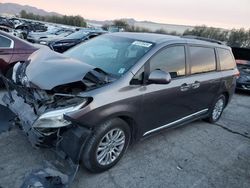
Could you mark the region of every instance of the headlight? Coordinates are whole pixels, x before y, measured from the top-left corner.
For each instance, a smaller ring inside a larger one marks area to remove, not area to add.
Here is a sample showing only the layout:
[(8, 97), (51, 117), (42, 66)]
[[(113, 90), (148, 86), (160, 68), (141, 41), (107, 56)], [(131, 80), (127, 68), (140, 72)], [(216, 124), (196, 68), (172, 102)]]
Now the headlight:
[[(16, 83), (20, 83), (25, 86), (28, 87), (30, 87), (30, 83), (28, 78), (25, 74), (24, 71), (26, 70), (21, 70), (21, 73), (19, 69), (25, 69), (26, 67), (24, 63), (21, 63), (19, 62), (15, 64), (13, 68), (12, 75), (12, 80)], [(19, 72), (18, 76), (17, 73), (17, 72)]]
[(62, 43), (58, 43), (54, 44), (54, 46), (62, 46), (64, 44)]
[(20, 62), (19, 62), (15, 64), (13, 68), (12, 76), (12, 80), (16, 83), (17, 79), (16, 81), (16, 74), (17, 70), (21, 64)]
[(45, 41), (41, 41), (40, 44), (47, 45), (47, 42)]
[(80, 105), (74, 106), (71, 107), (58, 110), (51, 111), (43, 114), (37, 119), (33, 125), (34, 128), (58, 128), (68, 126), (71, 122), (68, 121), (64, 119), (64, 114), (66, 114), (70, 112), (73, 112), (80, 109), (81, 108), (87, 103), (87, 99), (83, 99), (83, 101)]

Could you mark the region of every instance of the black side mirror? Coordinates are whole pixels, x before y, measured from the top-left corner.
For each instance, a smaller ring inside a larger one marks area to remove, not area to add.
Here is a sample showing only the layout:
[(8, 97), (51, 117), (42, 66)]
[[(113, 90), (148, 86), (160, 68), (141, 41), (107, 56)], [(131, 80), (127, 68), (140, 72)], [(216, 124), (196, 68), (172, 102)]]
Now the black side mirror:
[(151, 72), (149, 76), (148, 83), (151, 84), (167, 84), (171, 82), (171, 75), (167, 72), (160, 70), (155, 70)]

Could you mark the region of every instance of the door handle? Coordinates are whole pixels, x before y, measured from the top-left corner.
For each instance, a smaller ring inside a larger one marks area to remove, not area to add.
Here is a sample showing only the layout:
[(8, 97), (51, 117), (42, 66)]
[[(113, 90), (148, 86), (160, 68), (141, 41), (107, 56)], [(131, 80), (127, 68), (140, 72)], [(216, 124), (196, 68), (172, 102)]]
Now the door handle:
[(200, 82), (196, 81), (192, 84), (191, 85), (193, 89), (196, 89), (200, 87)]
[(184, 92), (184, 91), (188, 91), (190, 89), (190, 85), (186, 83), (185, 83), (181, 85), (180, 90)]

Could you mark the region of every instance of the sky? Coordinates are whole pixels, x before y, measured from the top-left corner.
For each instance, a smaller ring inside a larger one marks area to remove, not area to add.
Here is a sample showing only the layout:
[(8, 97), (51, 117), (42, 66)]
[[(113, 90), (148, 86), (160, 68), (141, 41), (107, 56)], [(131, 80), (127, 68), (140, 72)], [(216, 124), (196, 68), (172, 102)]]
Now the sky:
[(85, 19), (104, 20), (110, 20), (122, 18), (133, 18), (140, 21), (146, 20), (161, 23), (187, 25), (204, 25), (229, 29), (234, 28), (242, 28), (250, 29), (250, 0), (152, 0), (148, 1), (144, 0), (0, 0), (3, 3), (16, 3), (24, 5), (28, 5), (43, 9), (47, 11), (52, 11), (68, 15), (82, 15)]

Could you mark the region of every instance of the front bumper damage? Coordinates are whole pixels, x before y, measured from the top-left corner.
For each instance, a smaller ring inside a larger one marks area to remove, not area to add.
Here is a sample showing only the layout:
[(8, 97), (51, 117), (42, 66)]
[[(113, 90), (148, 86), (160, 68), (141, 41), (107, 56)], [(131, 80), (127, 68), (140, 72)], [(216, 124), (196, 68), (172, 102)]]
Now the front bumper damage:
[(22, 98), (18, 96), (16, 91), (9, 91), (10, 93), (9, 92), (10, 95), (5, 94), (2, 100), (6, 105), (13, 113), (17, 115), (17, 116), (20, 121), (20, 125), (23, 131), (24, 131), (30, 142), (34, 147), (41, 147), (50, 146), (49, 141), (49, 137), (39, 132), (32, 127), (33, 123), (35, 122), (38, 117), (34, 112), (34, 111), (31, 106), (25, 103), (23, 98)]
[[(32, 100), (32, 98), (27, 99), (25, 96), (29, 95), (23, 86), (17, 85), (10, 80), (0, 74), (2, 78), (7, 89), (8, 94), (5, 94), (2, 100), (11, 111), (16, 114), (18, 118), (19, 122), (18, 122), (21, 128), (27, 136), (30, 142), (35, 148), (42, 147), (51, 147), (56, 154), (58, 160), (51, 162), (47, 163), (51, 165), (46, 165), (46, 167), (40, 170), (32, 172), (26, 179), (24, 183), (23, 187), (33, 186), (34, 181), (37, 184), (41, 184), (45, 187), (55, 186), (60, 184), (65, 186), (60, 187), (68, 187), (72, 182), (78, 169), (82, 152), (84, 147), (85, 143), (91, 134), (91, 130), (81, 126), (77, 125), (71, 124), (66, 127), (54, 128), (53, 131), (45, 132), (35, 128), (33, 126), (39, 117), (39, 116), (36, 112), (35, 107), (28, 103), (27, 104), (27, 100)], [(52, 178), (50, 184), (45, 183), (48, 177)], [(62, 168), (62, 166), (67, 166), (67, 168)], [(67, 177), (65, 180), (65, 176)]]

